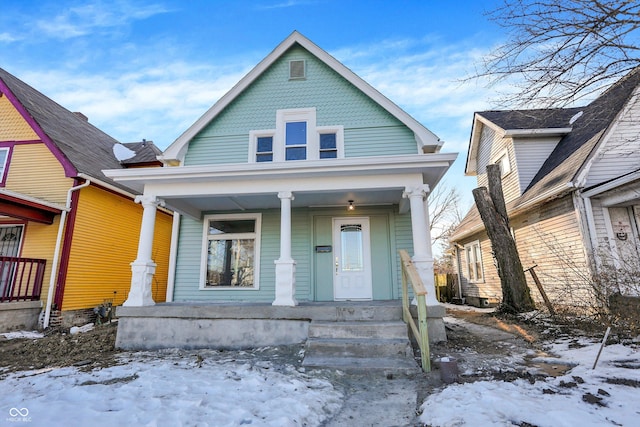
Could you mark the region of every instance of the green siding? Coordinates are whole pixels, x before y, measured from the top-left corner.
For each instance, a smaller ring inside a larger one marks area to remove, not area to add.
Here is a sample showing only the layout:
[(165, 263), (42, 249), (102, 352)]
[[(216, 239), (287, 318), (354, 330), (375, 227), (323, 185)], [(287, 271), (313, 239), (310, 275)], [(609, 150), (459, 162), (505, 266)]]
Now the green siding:
[[(411, 154), (417, 153), (417, 146), (413, 133), (400, 122), (366, 95), (304, 49), (295, 45), (281, 57), (234, 100), (190, 142), (184, 165), (219, 164), (247, 161), (250, 130), (274, 129), (276, 124), (276, 110), (283, 109), (315, 107), (317, 112), (317, 126), (343, 125), (345, 130), (345, 156), (356, 156)], [(305, 59), (307, 63), (307, 78), (303, 80), (288, 80), (288, 61), (292, 59)]]
[(397, 297), (402, 297), (402, 274), (400, 256), (399, 258), (398, 250), (403, 249), (408, 251), (409, 255), (413, 255), (413, 243), (410, 212), (405, 214), (396, 214), (394, 220), (394, 225), (396, 246), (395, 252), (396, 268)]
[[(275, 260), (279, 258), (280, 210), (264, 210), (262, 216), (259, 290), (199, 290), (201, 259), (203, 223), (186, 217), (181, 220), (174, 293), (174, 301), (227, 301), (272, 302), (275, 296)], [(332, 245), (332, 217), (347, 217), (344, 210), (320, 210), (294, 209), (292, 213), (292, 253), (296, 263), (296, 298), (300, 301), (333, 301), (333, 253), (317, 254), (314, 250), (315, 245)], [(370, 217), (372, 254), (373, 292), (374, 299), (395, 299), (400, 297), (401, 280), (397, 248), (411, 250), (412, 246), (410, 214), (398, 215), (396, 205), (394, 209), (388, 207), (359, 209), (357, 215)]]
[[(376, 127), (352, 129), (345, 129), (344, 133), (345, 143), (345, 157), (358, 157), (377, 156), (396, 155), (415, 154), (417, 149), (416, 143), (412, 131), (406, 127), (398, 126), (391, 127)], [(407, 141), (409, 140), (413, 141), (409, 144), (397, 144), (398, 141)]]
[(191, 141), (187, 157), (189, 165), (227, 164), (228, 163), (242, 163), (248, 161), (248, 135), (240, 135), (212, 136), (198, 136)]

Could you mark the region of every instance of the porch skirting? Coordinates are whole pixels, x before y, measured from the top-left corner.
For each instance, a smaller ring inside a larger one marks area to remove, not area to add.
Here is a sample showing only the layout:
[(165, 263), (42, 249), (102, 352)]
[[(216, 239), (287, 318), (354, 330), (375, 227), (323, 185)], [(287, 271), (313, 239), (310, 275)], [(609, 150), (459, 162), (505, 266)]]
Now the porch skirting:
[[(153, 306), (137, 307), (117, 307), (118, 327), (116, 347), (127, 350), (152, 350), (164, 348), (182, 348), (187, 349), (206, 348), (229, 349), (254, 348), (264, 346), (297, 344), (307, 340), (309, 325), (312, 320), (323, 321), (352, 321), (377, 319), (382, 320), (402, 320), (401, 300), (389, 300), (389, 301), (345, 302), (302, 302), (297, 307), (275, 306), (268, 303), (160, 303)], [(441, 319), (429, 319), (429, 329), (432, 330), (432, 323), (443, 323)], [(438, 341), (442, 340), (435, 332), (434, 337)]]
[(6, 302), (0, 303), (0, 332), (6, 332), (16, 330), (32, 330), (37, 329), (39, 315), (42, 309), (42, 303), (39, 301), (25, 301), (21, 302)]

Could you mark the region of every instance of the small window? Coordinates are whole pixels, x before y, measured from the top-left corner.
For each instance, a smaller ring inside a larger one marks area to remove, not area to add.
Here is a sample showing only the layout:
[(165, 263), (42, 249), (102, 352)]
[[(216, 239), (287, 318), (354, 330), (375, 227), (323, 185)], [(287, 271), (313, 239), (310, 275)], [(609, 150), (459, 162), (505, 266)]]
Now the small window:
[(257, 137), (256, 160), (258, 162), (269, 162), (273, 161), (273, 136)]
[(501, 174), (501, 178), (507, 175), (511, 172), (510, 165), (509, 157), (507, 152), (505, 149), (498, 158), (495, 163), (496, 164), (500, 167)]
[(5, 175), (7, 170), (9, 156), (10, 148), (6, 147), (2, 147), (4, 148), (0, 148), (0, 182), (4, 183), (5, 179)]
[(337, 158), (337, 142), (336, 133), (324, 133), (320, 135), (320, 146), (319, 155), (320, 159)]
[(256, 214), (239, 214), (227, 216), (214, 215), (205, 217), (205, 252), (203, 260), (204, 276), (203, 289), (218, 289), (222, 288), (241, 289), (257, 289), (257, 285), (259, 261), (259, 244), (260, 216)]
[(285, 139), (285, 160), (305, 160), (307, 157), (307, 149), (306, 145), (307, 141), (307, 122), (286, 122)]
[(481, 251), (481, 247), (479, 241), (475, 241), (465, 246), (465, 251), (467, 266), (467, 278), (472, 282), (478, 282), (483, 280), (482, 255)]
[(304, 60), (293, 60), (289, 62), (289, 80), (300, 79), (306, 79), (306, 64)]

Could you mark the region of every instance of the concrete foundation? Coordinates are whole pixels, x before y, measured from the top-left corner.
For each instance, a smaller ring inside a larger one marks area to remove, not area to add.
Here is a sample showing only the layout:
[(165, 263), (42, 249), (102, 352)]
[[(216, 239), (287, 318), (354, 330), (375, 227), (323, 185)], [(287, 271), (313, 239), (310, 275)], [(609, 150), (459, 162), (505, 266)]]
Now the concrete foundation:
[(33, 330), (37, 329), (39, 315), (42, 308), (40, 301), (24, 301), (22, 302), (6, 302), (0, 303), (0, 332), (5, 332), (17, 330)]
[[(220, 348), (233, 349), (301, 343), (308, 339), (309, 324), (312, 320), (327, 321), (352, 321), (367, 320), (390, 321), (402, 319), (401, 301), (347, 302), (324, 302), (302, 303), (294, 307), (276, 306), (266, 303), (219, 303), (215, 304), (195, 303), (161, 303), (153, 306), (135, 307), (117, 307), (118, 329), (116, 343), (117, 348), (131, 350), (146, 350), (177, 347), (182, 348)], [(447, 340), (442, 319), (445, 308), (438, 306), (429, 312), (429, 330), (430, 340)]]

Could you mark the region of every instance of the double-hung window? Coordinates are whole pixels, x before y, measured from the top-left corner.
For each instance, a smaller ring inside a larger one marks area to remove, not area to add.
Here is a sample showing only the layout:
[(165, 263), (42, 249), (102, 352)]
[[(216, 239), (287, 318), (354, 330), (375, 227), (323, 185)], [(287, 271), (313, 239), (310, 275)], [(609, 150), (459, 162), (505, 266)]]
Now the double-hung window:
[(204, 226), (204, 233), (203, 276), (201, 289), (258, 289), (260, 236), (261, 218), (260, 214), (231, 214), (229, 215), (209, 215), (205, 217)]
[(307, 121), (295, 121), (293, 122), (286, 122), (285, 127), (285, 160), (307, 160)]
[(469, 281), (476, 282), (483, 281), (482, 255), (479, 241), (475, 241), (464, 246), (467, 266), (467, 276)]
[(269, 162), (273, 161), (273, 136), (257, 136), (256, 139), (256, 162)]
[(319, 144), (320, 142), (319, 151), (319, 159), (337, 158), (338, 156), (337, 135), (334, 131), (333, 133), (319, 133)]

